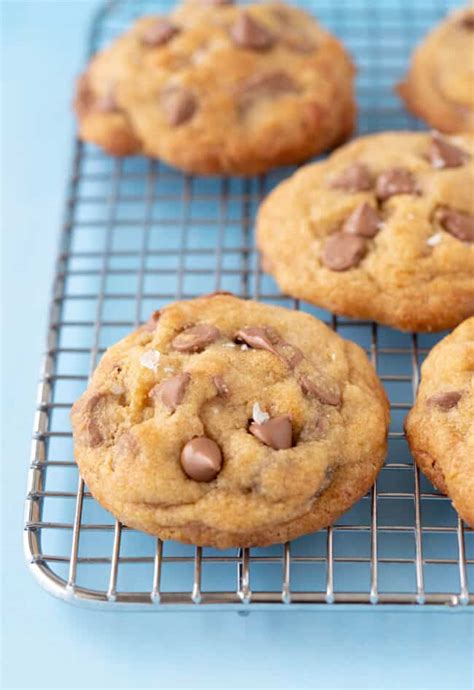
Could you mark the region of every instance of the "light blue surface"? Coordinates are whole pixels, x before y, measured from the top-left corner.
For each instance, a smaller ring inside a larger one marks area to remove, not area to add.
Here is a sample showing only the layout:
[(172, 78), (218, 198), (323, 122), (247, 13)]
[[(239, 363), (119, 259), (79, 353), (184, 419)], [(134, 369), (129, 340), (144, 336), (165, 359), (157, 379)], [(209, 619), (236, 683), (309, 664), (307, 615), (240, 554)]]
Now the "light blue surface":
[(72, 79), (82, 62), (85, 26), (95, 3), (89, 1), (59, 2), (2, 2), (2, 47), (5, 52), (2, 68), (2, 298), (4, 343), (2, 369), (3, 418), (2, 491), (3, 532), (2, 547), (3, 649), (4, 687), (66, 688), (133, 687), (223, 688), (227, 687), (472, 688), (474, 617), (466, 613), (441, 614), (410, 610), (399, 613), (319, 611), (309, 612), (254, 612), (245, 618), (232, 613), (198, 612), (165, 612), (154, 614), (101, 613), (73, 608), (44, 594), (24, 566), (21, 539), (23, 504), (37, 373), (44, 339), (51, 278), (61, 216), (73, 121), (68, 114)]

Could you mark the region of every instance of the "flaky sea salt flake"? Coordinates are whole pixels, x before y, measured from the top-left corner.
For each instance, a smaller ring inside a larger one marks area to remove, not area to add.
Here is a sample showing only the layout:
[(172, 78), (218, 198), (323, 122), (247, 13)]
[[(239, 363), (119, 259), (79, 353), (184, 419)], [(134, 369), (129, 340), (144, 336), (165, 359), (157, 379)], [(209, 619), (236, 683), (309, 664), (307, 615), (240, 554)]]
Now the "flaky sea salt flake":
[(159, 351), (151, 349), (147, 351), (141, 356), (140, 360), (140, 364), (146, 368), (156, 372), (159, 366), (160, 359), (161, 355)]
[(426, 240), (426, 244), (430, 246), (431, 247), (433, 247), (439, 244), (442, 238), (442, 237), (441, 233), (436, 233), (430, 237)]
[(258, 402), (254, 403), (252, 412), (253, 420), (258, 424), (263, 424), (269, 421), (270, 415), (262, 410)]

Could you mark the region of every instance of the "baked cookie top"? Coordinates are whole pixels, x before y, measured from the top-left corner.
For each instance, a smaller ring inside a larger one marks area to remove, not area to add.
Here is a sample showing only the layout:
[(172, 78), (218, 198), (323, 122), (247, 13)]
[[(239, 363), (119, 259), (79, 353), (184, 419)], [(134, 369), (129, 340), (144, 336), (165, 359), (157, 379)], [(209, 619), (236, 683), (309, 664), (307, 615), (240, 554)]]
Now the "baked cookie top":
[(450, 132), (474, 131), (474, 4), (467, 8), (453, 13), (433, 30), (420, 45), (414, 53), (408, 74), (404, 82), (397, 89), (411, 111), (441, 131)]
[(115, 155), (140, 153), (159, 158), (188, 172), (251, 174), (265, 171), (274, 166), (299, 162), (340, 142), (352, 132), (355, 114), (353, 87), (354, 68), (342, 44), (305, 12), (278, 2), (252, 4), (241, 8), (220, 1), (190, 0), (167, 16), (150, 16), (139, 19), (127, 32), (94, 57), (78, 83), (75, 105), (82, 139), (93, 142)]
[(310, 315), (243, 300), (223, 293), (186, 302), (175, 303), (154, 314), (148, 323), (109, 349), (101, 360), (85, 393), (72, 409), (76, 461), (92, 494), (125, 524), (168, 538), (222, 547), (256, 545), (282, 541), (330, 523), (369, 489), (385, 457), (388, 408), (385, 394), (367, 357), (359, 347), (341, 338)]
[(371, 319), (405, 330), (435, 331), (455, 326), (474, 312), (474, 135), (461, 135), (450, 138), (433, 133), (389, 132), (356, 139), (334, 153), (325, 161), (304, 167), (278, 186), (264, 202), (258, 214), (257, 227), (258, 245), (263, 254), (265, 267), (273, 273), (281, 287), (290, 294), (344, 315)]
[(422, 366), (422, 377), (415, 404), (406, 421), (406, 430), (411, 449), (419, 466), (437, 488), (451, 497), (458, 513), (470, 526), (474, 527), (474, 316), (464, 322), (432, 349)]

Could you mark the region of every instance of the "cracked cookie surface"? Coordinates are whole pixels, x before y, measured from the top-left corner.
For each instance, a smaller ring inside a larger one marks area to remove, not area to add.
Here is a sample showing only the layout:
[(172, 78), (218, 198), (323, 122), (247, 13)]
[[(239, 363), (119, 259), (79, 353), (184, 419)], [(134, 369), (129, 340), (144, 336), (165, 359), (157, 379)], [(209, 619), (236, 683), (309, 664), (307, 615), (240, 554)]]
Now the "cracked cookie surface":
[(255, 174), (279, 165), (298, 163), (339, 143), (351, 134), (355, 116), (353, 89), (354, 68), (342, 44), (302, 10), (274, 2), (237, 7), (231, 4), (189, 0), (167, 16), (144, 17), (136, 22), (129, 31), (95, 56), (78, 82), (75, 104), (81, 139), (98, 144), (113, 155), (145, 154), (190, 172), (202, 174)]
[(406, 420), (405, 428), (411, 450), (419, 467), (439, 490), (450, 496), (458, 513), (470, 526), (474, 528), (474, 316), (459, 326), (432, 349), (422, 366), (422, 377), (415, 403)]
[(474, 136), (470, 134), (449, 137), (435, 133), (389, 132), (359, 138), (341, 148), (324, 161), (306, 166), (275, 188), (261, 206), (257, 220), (257, 240), (265, 268), (274, 275), (281, 288), (289, 294), (343, 315), (371, 319), (404, 330), (434, 331), (453, 327), (474, 313)]
[(474, 131), (474, 4), (468, 8), (454, 12), (431, 32), (415, 51), (407, 77), (397, 88), (399, 94), (413, 113), (441, 131), (452, 132)]
[(332, 523), (370, 488), (385, 458), (388, 421), (388, 404), (382, 387), (364, 352), (357, 345), (345, 340), (308, 314), (239, 299), (231, 295), (217, 294), (185, 302), (174, 303), (157, 312), (149, 322), (105, 352), (88, 388), (72, 409), (76, 461), (92, 495), (126, 525), (169, 539), (216, 547), (253, 546), (282, 542)]

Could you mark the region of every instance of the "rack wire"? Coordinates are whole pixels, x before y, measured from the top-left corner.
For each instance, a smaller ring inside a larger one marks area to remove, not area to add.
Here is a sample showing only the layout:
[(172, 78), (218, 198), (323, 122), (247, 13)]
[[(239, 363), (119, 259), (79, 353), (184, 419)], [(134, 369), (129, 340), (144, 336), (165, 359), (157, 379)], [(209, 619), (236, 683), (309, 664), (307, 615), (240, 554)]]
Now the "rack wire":
[[(474, 532), (461, 523), (447, 498), (439, 494), (415, 468), (403, 435), (403, 421), (416, 393), (420, 363), (440, 336), (405, 334), (368, 322), (338, 318), (280, 293), (272, 279), (262, 273), (253, 238), (254, 213), (263, 196), (292, 170), (284, 169), (251, 179), (188, 177), (158, 162), (137, 158), (115, 160), (76, 140), (53, 290), (46, 352), (41, 372), (26, 501), (25, 548), (29, 566), (46, 590), (66, 600), (84, 605), (155, 610), (188, 604), (197, 609), (209, 604), (249, 611), (255, 606), (373, 605), (430, 604), (460, 609), (474, 603)], [(105, 349), (166, 302), (218, 289), (314, 313), (367, 350), (390, 396), (392, 414), (388, 458), (372, 491), (329, 529), (271, 548), (220, 551), (160, 541), (119, 524), (92, 499), (74, 464), (68, 413)], [(405, 71), (413, 46), (456, 2), (429, 0), (408, 3), (401, 0), (308, 0), (301, 2), (346, 43), (358, 63), (359, 132), (420, 127), (404, 110), (391, 89)], [(150, 0), (125, 0), (104, 4), (93, 21), (88, 50), (92, 54), (120, 32), (138, 15), (170, 9), (168, 4)]]

